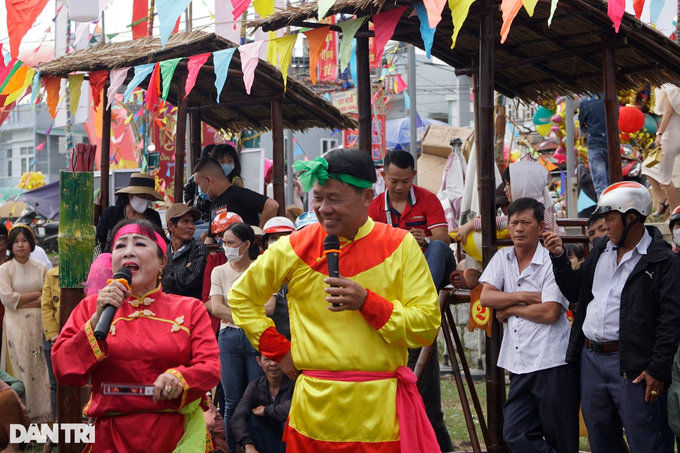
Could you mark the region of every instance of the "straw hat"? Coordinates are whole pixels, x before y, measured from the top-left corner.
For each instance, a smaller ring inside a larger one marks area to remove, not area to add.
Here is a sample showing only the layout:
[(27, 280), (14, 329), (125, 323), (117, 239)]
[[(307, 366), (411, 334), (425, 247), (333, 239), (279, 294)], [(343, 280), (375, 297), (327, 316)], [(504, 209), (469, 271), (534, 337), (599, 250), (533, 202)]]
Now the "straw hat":
[(126, 194), (138, 195), (143, 194), (151, 195), (158, 201), (163, 201), (163, 197), (155, 190), (155, 178), (151, 175), (136, 173), (131, 175), (128, 187), (119, 190), (115, 192), (115, 195)]

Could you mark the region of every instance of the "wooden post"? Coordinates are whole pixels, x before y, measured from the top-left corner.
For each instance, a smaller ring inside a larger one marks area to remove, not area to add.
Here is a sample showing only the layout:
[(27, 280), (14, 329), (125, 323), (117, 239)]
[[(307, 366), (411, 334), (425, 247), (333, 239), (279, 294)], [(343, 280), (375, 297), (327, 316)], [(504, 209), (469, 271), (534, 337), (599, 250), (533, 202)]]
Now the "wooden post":
[(178, 104), (177, 119), (175, 137), (175, 166), (173, 200), (174, 203), (181, 203), (183, 199), (184, 169), (186, 144), (187, 101), (184, 97), (185, 95), (185, 85), (187, 77), (187, 71), (184, 70), (179, 73), (178, 79)]
[[(359, 150), (372, 156), (372, 120), (371, 97), (370, 67), (369, 54), (369, 37), (360, 31), (356, 36), (356, 47), (357, 85), (358, 119), (359, 126), (358, 131), (358, 136)], [(362, 27), (362, 31), (366, 27)]]
[[(480, 38), (478, 90), (478, 115), (479, 119), (478, 132), (478, 141), (479, 147), (477, 151), (480, 194), (480, 212), (482, 220), (482, 246), (483, 266), (487, 266), (497, 250), (495, 216), (496, 216), (495, 201), (494, 116), (494, 19), (493, 0), (482, 0), (481, 10), (485, 11), (480, 18)], [(494, 316), (492, 335), (486, 342), (486, 376), (489, 443), (486, 450), (490, 453), (505, 452), (503, 437), (503, 411), (504, 389), (501, 370), (497, 365), (501, 343), (501, 330), (499, 323)]]
[(101, 202), (100, 200), (101, 214), (109, 205), (109, 179), (110, 159), (111, 113), (113, 106), (106, 108), (108, 101), (107, 92), (108, 82), (103, 89), (101, 107), (103, 110), (101, 149), (100, 158), (100, 188)]
[(609, 162), (609, 180), (610, 184), (622, 181), (622, 176), (619, 129), (618, 124), (618, 100), (616, 83), (615, 48), (606, 46), (603, 50), (603, 72), (604, 94), (605, 117), (607, 136), (607, 142)]
[[(94, 190), (94, 178), (92, 172), (74, 172), (60, 171), (60, 221), (62, 226), (59, 230), (59, 252), (60, 268), (59, 272), (60, 300), (59, 320), (60, 330), (63, 328), (72, 312), (84, 297), (82, 282), (86, 281), (91, 263), (95, 241), (95, 232), (92, 222), (94, 211), (91, 197)], [(58, 394), (57, 417), (60, 424), (69, 423), (82, 423), (82, 414), (81, 389), (58, 384)], [(82, 444), (65, 442), (65, 436), (59, 436), (58, 449), (60, 453), (78, 453), (82, 451)]]
[(282, 103), (281, 99), (276, 99), (271, 101), (271, 125), (273, 144), (273, 166), (272, 179), (274, 198), (279, 204), (278, 211), (279, 216), (285, 216), (285, 203), (284, 180), (283, 172), (284, 160), (284, 147), (283, 120)]
[(201, 113), (197, 111), (190, 113), (190, 152), (188, 160), (189, 164), (189, 174), (193, 174), (194, 163), (200, 158), (202, 147), (202, 132)]

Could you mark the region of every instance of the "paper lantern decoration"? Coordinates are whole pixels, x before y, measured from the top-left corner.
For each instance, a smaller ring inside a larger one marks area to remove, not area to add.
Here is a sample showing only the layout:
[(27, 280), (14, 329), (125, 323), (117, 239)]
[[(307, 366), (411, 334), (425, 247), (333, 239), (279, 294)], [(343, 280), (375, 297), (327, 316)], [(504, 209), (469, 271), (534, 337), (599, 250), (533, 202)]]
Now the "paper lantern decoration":
[[(482, 261), (482, 232), (473, 231), (467, 236), (466, 243), (463, 248), (467, 255), (477, 261)], [(509, 237), (509, 234), (507, 229), (501, 231), (497, 231), (497, 238), (501, 239)]]
[(645, 131), (651, 135), (655, 135), (657, 133), (658, 127), (657, 121), (655, 117), (649, 114), (644, 114), (645, 120), (643, 128)]
[(533, 122), (537, 125), (541, 125), (549, 123), (552, 116), (553, 116), (553, 112), (544, 107), (540, 107), (536, 112), (533, 118)]
[(628, 142), (630, 141), (630, 134), (623, 132), (622, 132), (620, 137), (621, 139), (621, 141)]
[(626, 106), (619, 109), (619, 128), (621, 132), (631, 133), (635, 133), (642, 129), (645, 124), (645, 116), (638, 108), (630, 106)]
[(69, 0), (69, 16), (72, 21), (83, 22), (91, 22), (97, 20), (100, 12), (99, 7), (99, 2), (90, 0)]
[(536, 130), (540, 135), (544, 137), (548, 135), (548, 134), (551, 130), (552, 125), (549, 123), (545, 124), (539, 125), (536, 126)]

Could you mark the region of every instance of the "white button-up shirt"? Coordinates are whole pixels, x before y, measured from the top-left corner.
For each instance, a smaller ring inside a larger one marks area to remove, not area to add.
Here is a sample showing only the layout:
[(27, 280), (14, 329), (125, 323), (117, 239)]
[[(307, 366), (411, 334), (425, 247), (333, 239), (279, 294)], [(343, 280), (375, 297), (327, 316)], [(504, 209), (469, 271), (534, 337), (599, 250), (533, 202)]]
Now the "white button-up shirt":
[(568, 303), (556, 284), (548, 251), (539, 243), (530, 264), (520, 275), (518, 262), (514, 247), (501, 248), (495, 255), (480, 278), (480, 283), (488, 283), (501, 291), (509, 293), (523, 291), (542, 293), (542, 302), (556, 302), (563, 306), (559, 320), (553, 323), (539, 323), (515, 316), (509, 317), (505, 328), (498, 362), (498, 366), (516, 374), (524, 374), (564, 365), (567, 351), (570, 327), (566, 314)]
[(585, 337), (594, 342), (610, 342), (619, 341), (620, 310), (621, 294), (627, 279), (643, 255), (647, 255), (647, 249), (651, 241), (651, 237), (645, 229), (644, 235), (635, 247), (624, 255), (617, 265), (617, 252), (613, 243), (609, 241), (600, 256), (595, 269), (592, 291), (593, 298), (588, 305), (582, 329)]

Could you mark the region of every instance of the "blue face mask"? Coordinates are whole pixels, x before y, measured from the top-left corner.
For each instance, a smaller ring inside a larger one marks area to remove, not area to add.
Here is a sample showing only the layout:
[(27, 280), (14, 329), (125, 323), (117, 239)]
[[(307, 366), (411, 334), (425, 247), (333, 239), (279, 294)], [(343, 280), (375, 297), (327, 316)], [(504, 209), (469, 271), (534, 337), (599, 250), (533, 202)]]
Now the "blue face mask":
[[(208, 193), (204, 193), (201, 188), (201, 184), (199, 184), (198, 187), (198, 193), (199, 197), (203, 199), (203, 200), (210, 201), (210, 197), (209, 197)], [(209, 183), (208, 190), (209, 192), (210, 186), (210, 185)]]
[(217, 239), (217, 244), (219, 248), (222, 248), (223, 246), (223, 239)]
[(224, 172), (225, 176), (227, 176), (233, 171), (234, 167), (232, 164), (222, 164), (221, 166)]

